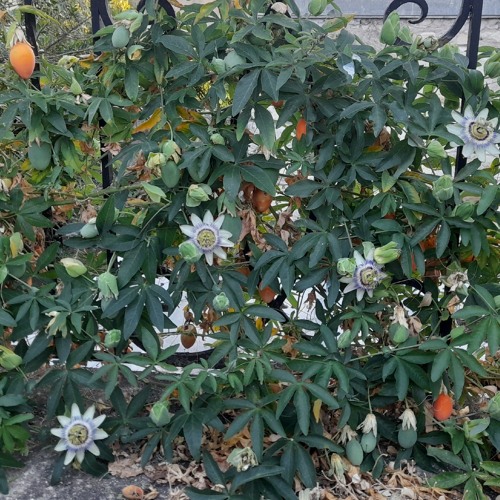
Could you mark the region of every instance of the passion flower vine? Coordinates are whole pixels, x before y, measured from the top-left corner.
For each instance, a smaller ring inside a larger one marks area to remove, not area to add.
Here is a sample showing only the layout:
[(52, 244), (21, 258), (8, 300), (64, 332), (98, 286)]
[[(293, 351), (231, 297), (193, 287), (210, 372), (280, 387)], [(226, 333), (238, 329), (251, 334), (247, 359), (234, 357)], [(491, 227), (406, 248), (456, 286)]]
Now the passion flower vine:
[(352, 277), (342, 277), (340, 281), (349, 284), (344, 288), (344, 293), (356, 290), (356, 297), (358, 301), (362, 300), (365, 293), (370, 297), (373, 297), (373, 292), (387, 275), (382, 271), (382, 267), (374, 260), (375, 247), (366, 245), (364, 258), (358, 251), (354, 251), (354, 257), (356, 266)]
[(94, 441), (109, 437), (107, 433), (99, 427), (105, 419), (106, 415), (101, 415), (93, 419), (96, 407), (92, 406), (82, 415), (77, 404), (73, 403), (70, 417), (62, 415), (56, 417), (63, 428), (55, 428), (51, 429), (51, 433), (61, 439), (55, 447), (55, 451), (66, 451), (66, 456), (64, 461), (64, 465), (68, 465), (76, 457), (77, 461), (81, 463), (84, 458), (85, 452), (89, 451), (96, 456), (100, 456), (100, 451)]
[(463, 154), (466, 158), (476, 153), (478, 159), (482, 162), (486, 162), (486, 154), (498, 155), (498, 149), (495, 144), (500, 142), (500, 134), (495, 131), (498, 122), (498, 118), (487, 120), (489, 109), (483, 109), (475, 116), (471, 106), (467, 106), (463, 116), (456, 111), (452, 111), (452, 116), (457, 123), (445, 126), (449, 132), (459, 137), (464, 143), (463, 150)]
[(192, 214), (191, 219), (192, 225), (181, 225), (180, 228), (183, 233), (189, 237), (191, 242), (203, 253), (208, 264), (213, 266), (213, 254), (222, 259), (228, 258), (222, 247), (231, 247), (235, 244), (229, 240), (233, 235), (228, 231), (221, 229), (224, 219), (224, 215), (219, 215), (215, 221), (210, 211), (206, 211), (202, 221), (197, 215)]

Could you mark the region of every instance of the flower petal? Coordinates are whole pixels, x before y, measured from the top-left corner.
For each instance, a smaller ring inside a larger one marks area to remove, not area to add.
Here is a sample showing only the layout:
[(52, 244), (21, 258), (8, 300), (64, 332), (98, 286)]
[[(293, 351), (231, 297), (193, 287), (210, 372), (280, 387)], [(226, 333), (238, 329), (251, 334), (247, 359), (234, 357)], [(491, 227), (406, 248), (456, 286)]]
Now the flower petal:
[(344, 289), (344, 293), (348, 293), (349, 292), (357, 289), (358, 287), (355, 281), (353, 279)]
[(227, 258), (227, 254), (226, 253), (221, 247), (218, 246), (213, 249), (213, 253), (222, 259), (226, 259)]
[(219, 229), (219, 235), (221, 238), (225, 238), (228, 239), (232, 238), (232, 233), (226, 230)]
[(88, 447), (87, 450), (89, 451), (96, 456), (98, 456), (100, 455), (100, 451), (99, 449), (93, 441)]
[(60, 415), (62, 416), (57, 416), (57, 419), (62, 426), (64, 427), (68, 425), (71, 421), (71, 418), (67, 417), (68, 416)]
[(85, 455), (85, 450), (83, 449), (78, 449), (80, 450), (76, 451), (76, 458), (79, 463), (82, 463), (84, 459)]
[(186, 235), (191, 238), (193, 238), (196, 232), (193, 226), (187, 225), (180, 225), (179, 227), (182, 233)]
[[(363, 289), (358, 288), (356, 293), (356, 297), (357, 301), (361, 301), (363, 298), (365, 290)], [(369, 290), (368, 293), (370, 292)]]
[(213, 265), (213, 252), (207, 252), (205, 255), (206, 261), (209, 265)]
[(461, 126), (457, 124), (447, 124), (446, 127), (448, 131), (449, 132), (457, 136), (458, 137), (462, 138), (464, 134), (464, 128)]
[(101, 429), (96, 429), (94, 433), (94, 435), (93, 439), (96, 440), (104, 439), (108, 437), (109, 436), (108, 433)]
[[(475, 116), (472, 108), (469, 104), (465, 109), (464, 113), (464, 117), (468, 119), (474, 118), (474, 116)], [(455, 112), (455, 114), (459, 114), (454, 111), (452, 111), (452, 116)]]
[(232, 242), (224, 238), (221, 238), (218, 243), (219, 246), (230, 247), (232, 247), (236, 245)]
[(489, 119), (489, 123), (492, 128), (496, 128), (498, 123), (498, 117), (496, 117), (494, 118), (490, 120)]
[(365, 260), (358, 251), (354, 251), (354, 257), (357, 265), (359, 266), (364, 264), (365, 262)]
[(99, 427), (103, 422), (106, 418), (106, 415), (101, 415), (93, 419), (93, 424), (94, 422), (95, 427)]
[(191, 216), (191, 220), (193, 225), (196, 226), (203, 224), (202, 220), (195, 214), (192, 214)]
[(57, 437), (62, 438), (64, 434), (64, 429), (55, 428), (51, 428), (53, 429), (50, 429), (51, 434), (52, 434)]
[(61, 439), (57, 444), (54, 449), (56, 451), (64, 451), (68, 449), (68, 447), (66, 441)]
[(475, 151), (474, 145), (472, 142), (468, 142), (464, 145), (462, 153), (463, 155), (463, 156), (467, 158), (474, 154), (474, 149)]
[(212, 213), (210, 211), (206, 211), (203, 218), (203, 222), (207, 224), (211, 224), (215, 221), (214, 220)]
[(215, 220), (213, 223), (216, 227), (220, 229), (224, 221), (225, 217), (224, 215), (219, 215)]
[(85, 420), (92, 420), (95, 412), (95, 406), (93, 405), (86, 410), (82, 417)]
[(481, 110), (477, 116), (476, 119), (476, 121), (479, 121), (481, 119), (482, 119), (486, 120), (488, 116), (489, 111), (486, 107), (485, 109)]
[(75, 403), (73, 403), (71, 407), (71, 416), (72, 418), (77, 417), (81, 417), (81, 413), (79, 408), (77, 404)]
[(76, 452), (71, 450), (68, 450), (65, 457), (64, 464), (65, 465), (69, 465), (73, 460), (76, 454)]

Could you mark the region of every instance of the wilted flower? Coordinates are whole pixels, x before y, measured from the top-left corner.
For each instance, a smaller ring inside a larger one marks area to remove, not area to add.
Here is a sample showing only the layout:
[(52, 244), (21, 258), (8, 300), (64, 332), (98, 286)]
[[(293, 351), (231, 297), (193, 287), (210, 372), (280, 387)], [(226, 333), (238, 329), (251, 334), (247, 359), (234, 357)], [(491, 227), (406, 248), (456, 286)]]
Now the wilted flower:
[(169, 423), (173, 415), (169, 411), (169, 405), (168, 401), (157, 401), (152, 407), (149, 416), (155, 425), (159, 427), (163, 426)]
[(346, 470), (343, 459), (340, 455), (336, 453), (332, 453), (330, 460), (330, 468), (327, 475), (334, 478), (338, 481), (344, 484), (346, 483), (345, 474), (345, 470)]
[(188, 225), (181, 225), (180, 230), (190, 238), (190, 242), (194, 243), (205, 256), (206, 260), (209, 265), (213, 265), (213, 254), (225, 260), (227, 256), (222, 247), (231, 247), (235, 244), (228, 239), (232, 237), (231, 232), (221, 229), (225, 217), (221, 215), (214, 220), (211, 213), (207, 211), (204, 216), (203, 221), (195, 214), (191, 215), (192, 226)]
[(69, 276), (75, 278), (81, 276), (87, 272), (87, 268), (80, 260), (72, 258), (64, 258), (59, 261), (64, 267)]
[(186, 206), (191, 207), (195, 207), (199, 206), (203, 202), (208, 201), (210, 196), (212, 192), (211, 188), (205, 184), (193, 184), (189, 186), (186, 197)]
[(391, 315), (391, 319), (393, 323), (397, 323), (404, 327), (408, 328), (408, 323), (406, 318), (406, 314), (403, 306), (397, 304), (394, 308), (394, 312), (392, 317)]
[(56, 451), (66, 451), (66, 456), (63, 464), (67, 465), (76, 457), (78, 462), (82, 463), (86, 451), (90, 451), (94, 455), (98, 456), (100, 452), (94, 441), (107, 438), (108, 434), (103, 430), (98, 428), (106, 418), (104, 414), (93, 419), (95, 408), (93, 405), (82, 415), (78, 406), (74, 402), (71, 408), (71, 417), (63, 416), (56, 416), (63, 428), (51, 428), (51, 433), (61, 439), (55, 447)]
[(340, 436), (338, 440), (339, 443), (344, 445), (352, 439), (358, 437), (357, 432), (352, 429), (349, 425), (345, 425), (341, 430), (340, 432)]
[(487, 121), (488, 113), (488, 109), (483, 109), (475, 116), (471, 106), (467, 106), (463, 116), (456, 111), (452, 111), (452, 116), (457, 123), (445, 126), (449, 132), (459, 137), (464, 142), (463, 153), (464, 157), (469, 157), (473, 154), (477, 155), (478, 159), (482, 162), (486, 161), (486, 153), (494, 155), (498, 155), (498, 150), (495, 144), (500, 142), (500, 135), (493, 130), (497, 127), (498, 119), (496, 118)]
[(443, 175), (433, 182), (432, 195), (439, 201), (445, 201), (449, 199), (453, 196), (454, 189), (453, 178), (449, 175)]
[(469, 283), (468, 277), (466, 271), (457, 271), (459, 272), (454, 272), (448, 276), (443, 279), (444, 284), (453, 292), (457, 291), (457, 292), (466, 294)]
[(153, 170), (158, 167), (166, 163), (166, 158), (164, 154), (160, 153), (156, 152), (158, 153), (149, 153), (148, 158), (146, 162), (146, 167)]
[(117, 298), (119, 294), (117, 282), (117, 278), (111, 272), (107, 271), (98, 276), (98, 282), (97, 280), (99, 290), (102, 298), (107, 299), (113, 298)]
[(374, 248), (365, 253), (365, 258), (358, 252), (354, 250), (354, 256), (356, 263), (356, 267), (353, 276), (349, 278), (345, 277), (340, 279), (340, 281), (348, 283), (344, 290), (344, 294), (356, 289), (356, 297), (359, 302), (361, 300), (366, 292), (370, 298), (373, 296), (373, 291), (387, 275), (383, 273), (381, 268), (374, 260)]
[(228, 298), (224, 292), (220, 293), (214, 297), (213, 302), (213, 306), (215, 310), (220, 312), (225, 311), (229, 308), (230, 302)]
[(242, 449), (238, 448), (234, 449), (227, 458), (227, 462), (231, 465), (235, 467), (238, 472), (245, 471), (250, 468), (258, 465), (257, 457), (253, 451), (250, 447), (246, 447)]
[(288, 6), (285, 3), (281, 2), (275, 2), (271, 5), (271, 9), (275, 12), (282, 14), (286, 14), (288, 10)]
[(104, 346), (107, 348), (111, 348), (116, 347), (119, 343), (122, 337), (122, 333), (121, 330), (117, 329), (110, 329), (106, 334), (104, 340)]
[(374, 249), (374, 259), (377, 264), (383, 265), (398, 259), (402, 251), (398, 247), (398, 243), (392, 241), (381, 247)]
[(426, 307), (430, 306), (432, 303), (432, 293), (430, 292), (426, 292), (423, 297), (419, 305), (419, 308)]
[(342, 258), (338, 260), (337, 265), (337, 272), (341, 275), (352, 275), (354, 272), (356, 268), (356, 260), (353, 258)]
[(363, 421), (357, 428), (358, 430), (361, 429), (364, 434), (368, 434), (368, 433), (372, 432), (374, 436), (377, 436), (377, 421), (376, 416), (372, 413), (368, 413)]
[(410, 429), (417, 430), (417, 425), (416, 418), (414, 413), (411, 409), (407, 408), (406, 408), (402, 414), (400, 415), (399, 419), (402, 420), (402, 430), (406, 430)]

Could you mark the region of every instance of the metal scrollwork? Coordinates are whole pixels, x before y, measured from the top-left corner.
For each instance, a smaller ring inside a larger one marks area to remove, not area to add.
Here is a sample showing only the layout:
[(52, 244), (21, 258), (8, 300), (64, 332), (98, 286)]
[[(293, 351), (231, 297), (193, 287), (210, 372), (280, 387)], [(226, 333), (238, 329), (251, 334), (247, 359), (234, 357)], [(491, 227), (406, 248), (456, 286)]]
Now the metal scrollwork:
[[(483, 0), (462, 0), (461, 9), (454, 23), (448, 31), (438, 39), (438, 46), (443, 46), (451, 41), (460, 31), (468, 20), (470, 20), (468, 41), (467, 48), (467, 56), (469, 59), (469, 68), (474, 70), (477, 66), (477, 60), (479, 43), (481, 20), (483, 5)], [(409, 20), (410, 23), (416, 24), (421, 22), (428, 17), (429, 7), (426, 0), (393, 0), (387, 8), (384, 15), (384, 21), (390, 13), (395, 11), (403, 5), (409, 3), (418, 5), (421, 11), (419, 19), (415, 20)], [(403, 43), (400, 39), (398, 43), (402, 44)]]

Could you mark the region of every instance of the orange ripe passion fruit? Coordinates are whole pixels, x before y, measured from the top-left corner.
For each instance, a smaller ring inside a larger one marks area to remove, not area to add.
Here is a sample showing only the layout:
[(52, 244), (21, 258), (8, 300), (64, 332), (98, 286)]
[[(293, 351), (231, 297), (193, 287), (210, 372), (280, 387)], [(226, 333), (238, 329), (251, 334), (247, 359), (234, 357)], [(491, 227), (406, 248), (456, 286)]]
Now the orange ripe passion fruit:
[(33, 74), (35, 67), (35, 54), (31, 45), (24, 41), (20, 41), (12, 46), (10, 50), (9, 57), (10, 63), (17, 74), (24, 79), (29, 79)]
[(436, 420), (441, 421), (447, 420), (451, 416), (453, 409), (453, 399), (447, 394), (441, 393), (435, 401), (433, 405), (433, 413)]

